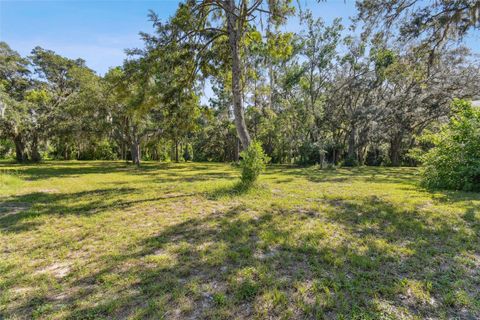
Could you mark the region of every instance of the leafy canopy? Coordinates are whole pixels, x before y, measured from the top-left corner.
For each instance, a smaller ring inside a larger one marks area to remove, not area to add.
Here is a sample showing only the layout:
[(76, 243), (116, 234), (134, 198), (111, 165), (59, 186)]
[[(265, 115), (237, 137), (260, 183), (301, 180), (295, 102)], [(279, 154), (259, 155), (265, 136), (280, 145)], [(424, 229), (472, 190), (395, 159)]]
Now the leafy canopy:
[(426, 187), (470, 191), (480, 191), (480, 110), (473, 107), (469, 102), (462, 100), (455, 100), (452, 105), (453, 113), (449, 123), (443, 127), (439, 133), (430, 136), (431, 141), (436, 145), (423, 156), (424, 165), (423, 178), (423, 183)]

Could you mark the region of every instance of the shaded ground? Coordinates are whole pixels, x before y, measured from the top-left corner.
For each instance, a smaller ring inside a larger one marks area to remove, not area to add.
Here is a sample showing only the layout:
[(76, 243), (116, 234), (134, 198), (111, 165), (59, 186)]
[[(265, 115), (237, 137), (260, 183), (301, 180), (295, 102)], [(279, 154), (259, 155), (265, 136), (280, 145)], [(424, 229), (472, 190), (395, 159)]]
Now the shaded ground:
[(327, 170), (272, 165), (263, 176), (258, 189), (241, 193), (235, 186), (238, 175), (234, 168), (223, 164), (165, 164), (149, 163), (137, 170), (120, 162), (51, 162), (36, 166), (17, 166), (0, 162), (0, 317), (16, 319), (229, 319), (233, 318), (286, 319), (452, 319), (480, 319), (480, 193), (430, 193), (418, 187), (415, 168), (368, 168)]

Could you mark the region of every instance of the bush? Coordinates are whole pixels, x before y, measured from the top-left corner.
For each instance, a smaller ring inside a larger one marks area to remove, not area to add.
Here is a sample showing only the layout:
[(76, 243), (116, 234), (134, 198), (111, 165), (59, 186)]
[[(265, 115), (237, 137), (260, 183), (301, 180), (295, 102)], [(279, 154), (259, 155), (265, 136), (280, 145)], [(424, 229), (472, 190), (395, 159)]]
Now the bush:
[(13, 157), (15, 150), (15, 145), (9, 140), (0, 139), (0, 159), (6, 158)]
[(470, 103), (462, 100), (455, 100), (452, 105), (453, 111), (453, 115), (448, 124), (441, 128), (439, 133), (430, 135), (429, 137), (434, 147), (421, 157), (424, 167), (422, 174), (422, 181), (423, 185), (429, 188), (471, 191), (480, 191), (480, 110), (472, 107)]
[[(78, 156), (78, 160), (117, 160), (117, 155), (114, 150), (114, 146), (107, 140), (101, 140), (97, 142), (92, 142), (89, 146), (81, 151)], [(72, 150), (73, 154), (76, 150)]]
[(358, 161), (356, 157), (351, 157), (347, 156), (344, 161), (343, 164), (343, 166), (348, 167), (355, 167), (359, 165)]
[(193, 149), (191, 145), (189, 144), (187, 144), (184, 149), (183, 155), (183, 159), (186, 161), (192, 161), (193, 159)]
[(244, 185), (248, 186), (254, 183), (257, 179), (260, 173), (264, 171), (266, 163), (270, 160), (268, 156), (264, 152), (262, 147), (260, 143), (256, 141), (252, 141), (248, 148), (241, 153), (242, 161), (240, 162), (241, 172), (241, 180)]
[(300, 158), (298, 162), (299, 164), (304, 165), (319, 163), (321, 160), (321, 154), (323, 151), (319, 146), (317, 143), (309, 142), (311, 141), (306, 141), (300, 146), (299, 151)]

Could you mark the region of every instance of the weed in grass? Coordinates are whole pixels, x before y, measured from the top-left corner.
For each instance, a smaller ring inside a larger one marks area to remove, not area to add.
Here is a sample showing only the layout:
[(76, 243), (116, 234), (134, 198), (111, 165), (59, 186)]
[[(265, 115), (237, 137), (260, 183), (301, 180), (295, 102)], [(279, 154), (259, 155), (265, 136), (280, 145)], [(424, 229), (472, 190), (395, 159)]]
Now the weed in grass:
[(214, 304), (221, 307), (226, 306), (228, 302), (227, 303), (227, 298), (224, 294), (220, 293), (216, 293), (212, 296)]

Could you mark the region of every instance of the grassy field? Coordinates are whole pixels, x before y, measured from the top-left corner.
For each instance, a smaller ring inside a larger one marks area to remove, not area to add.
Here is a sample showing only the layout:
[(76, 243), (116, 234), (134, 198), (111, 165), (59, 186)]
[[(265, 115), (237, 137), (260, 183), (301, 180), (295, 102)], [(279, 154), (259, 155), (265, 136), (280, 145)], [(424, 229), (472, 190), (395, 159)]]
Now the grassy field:
[(0, 162), (0, 318), (11, 319), (228, 319), (232, 318), (277, 319), (480, 319), (480, 193), (428, 192), (419, 188), (415, 168), (368, 168), (325, 170), (279, 166), (270, 166), (256, 189), (243, 193), (236, 188), (237, 170), (229, 165), (208, 163), (176, 164), (146, 163), (140, 170), (118, 162), (49, 162), (39, 165), (20, 166)]

